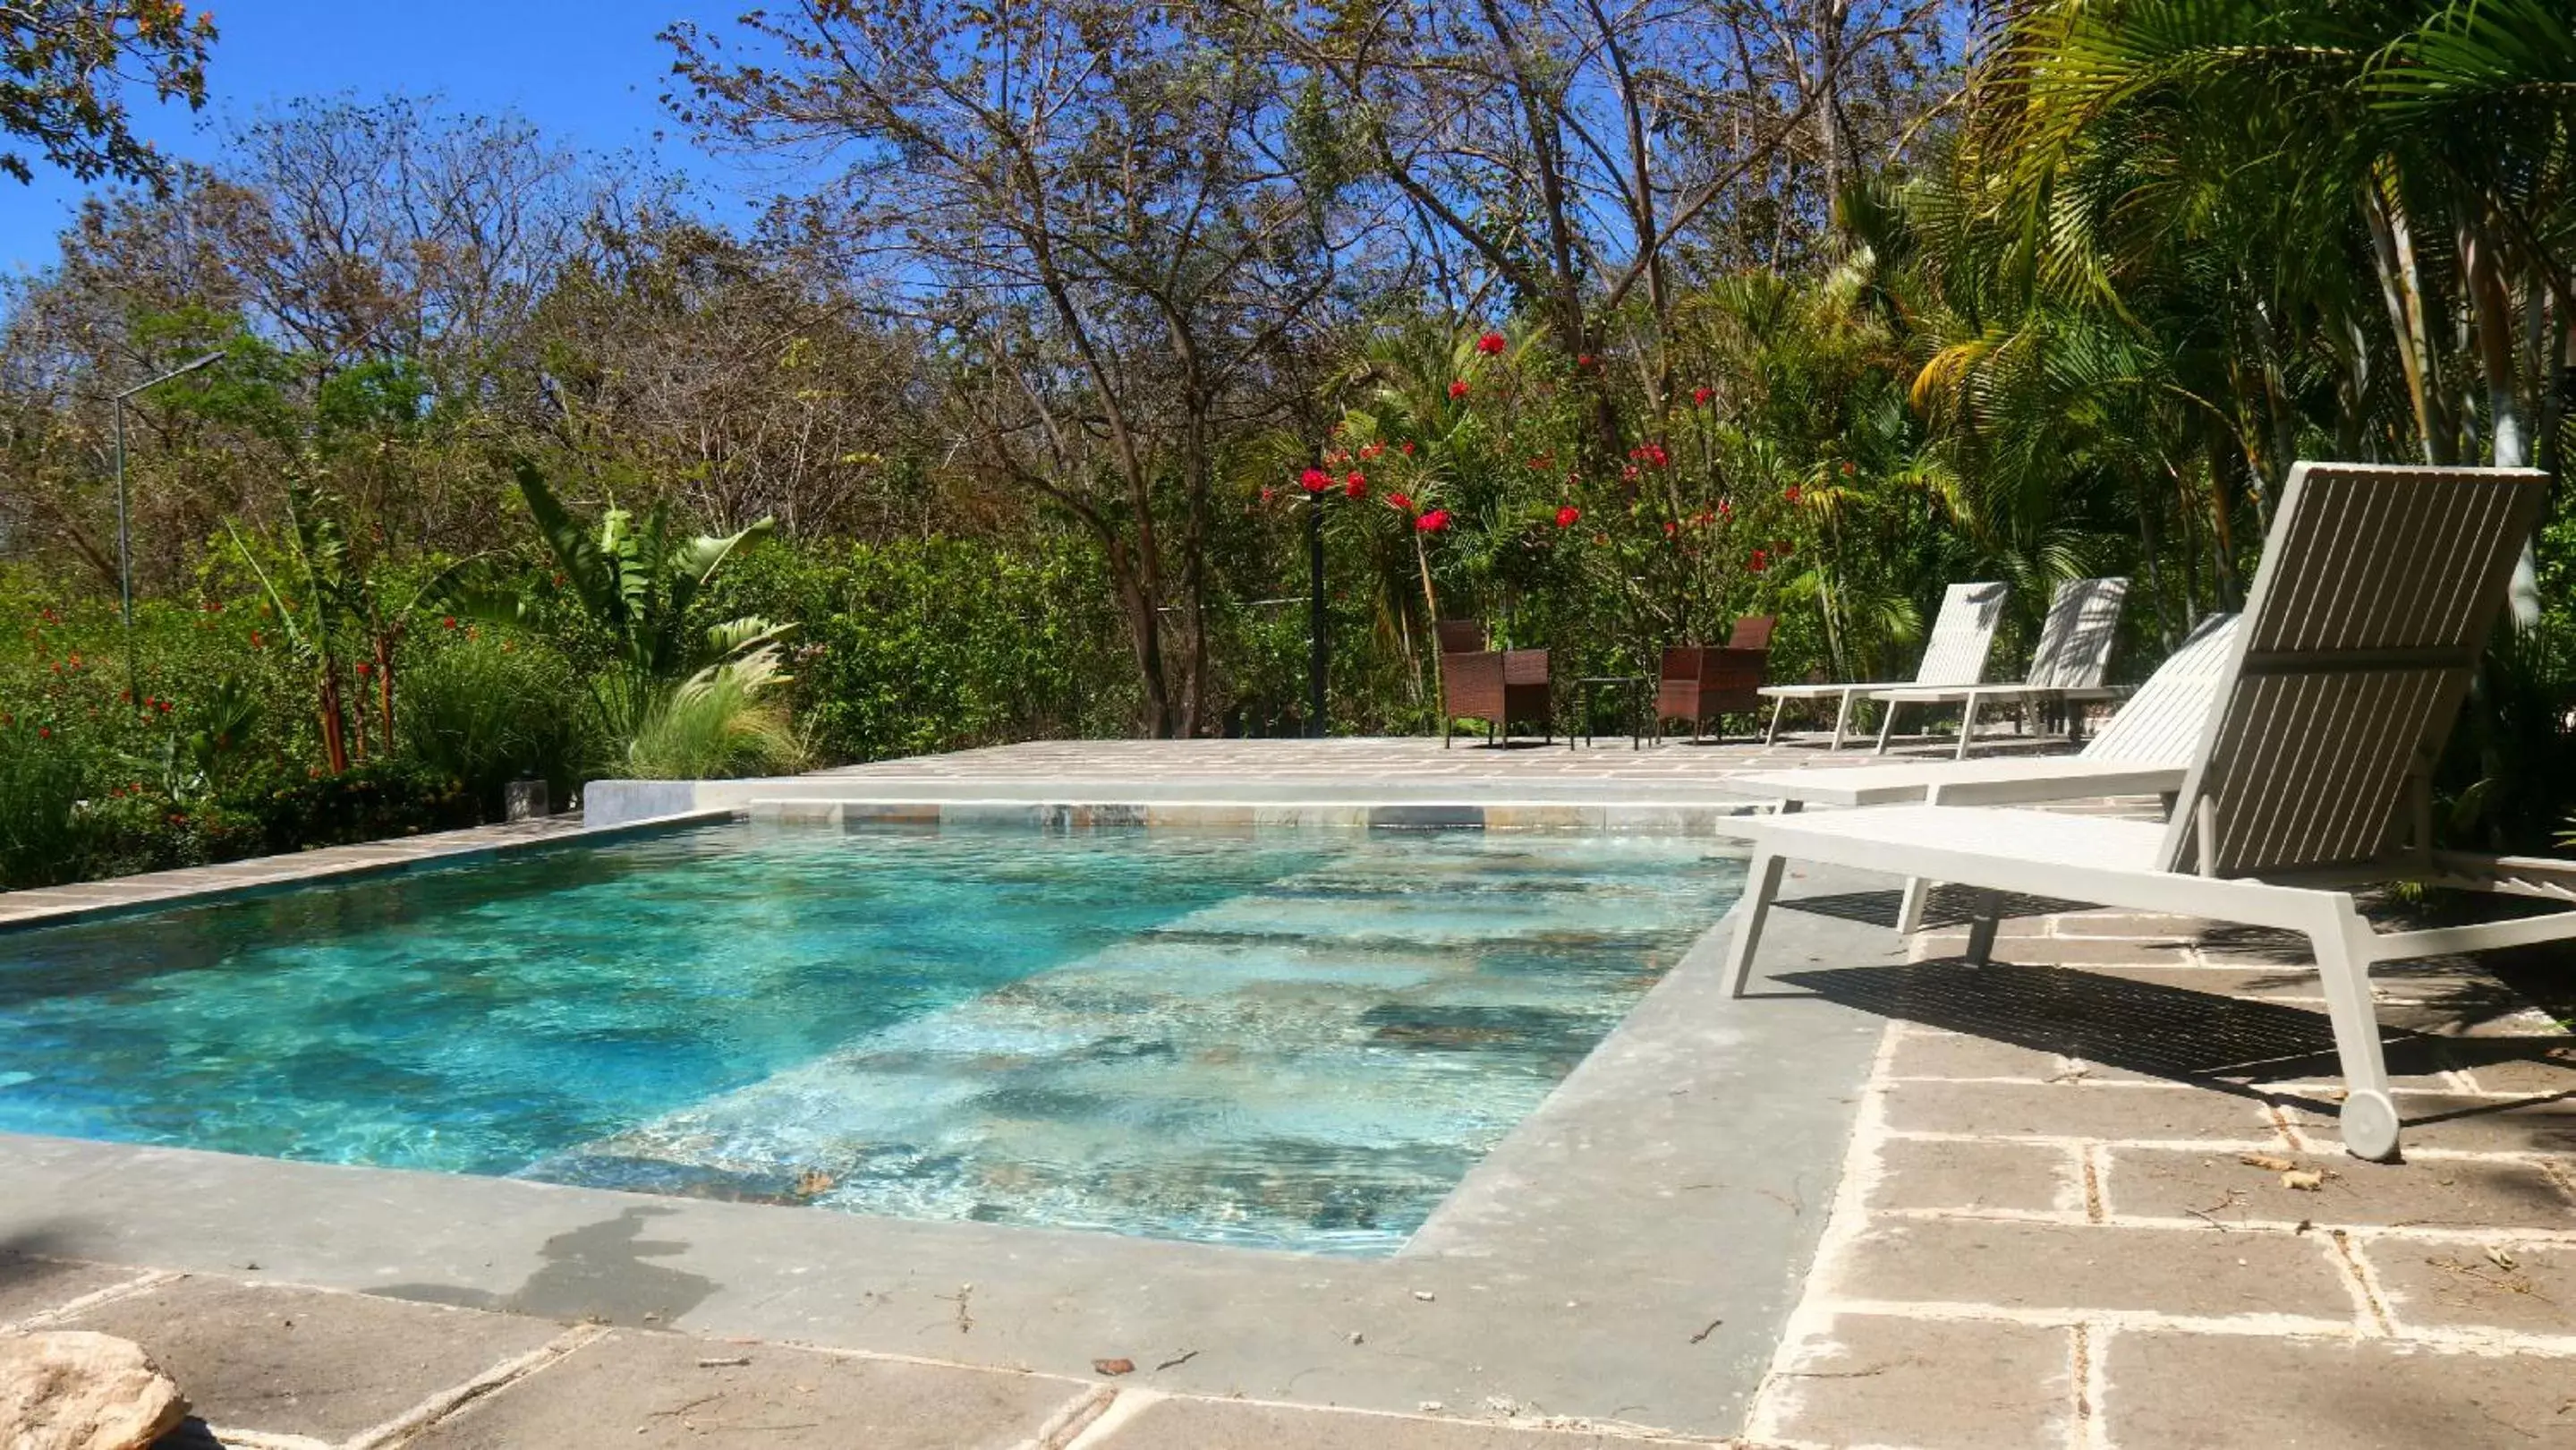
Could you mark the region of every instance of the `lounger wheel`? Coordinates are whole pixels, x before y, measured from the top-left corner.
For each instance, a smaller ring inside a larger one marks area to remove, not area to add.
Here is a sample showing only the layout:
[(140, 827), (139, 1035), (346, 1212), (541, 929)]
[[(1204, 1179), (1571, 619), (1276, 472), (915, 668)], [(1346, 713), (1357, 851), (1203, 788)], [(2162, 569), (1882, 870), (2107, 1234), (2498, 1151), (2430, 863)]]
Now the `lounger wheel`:
[(2339, 1122), (2344, 1145), (2353, 1155), (2372, 1161), (2394, 1161), (2399, 1141), (2399, 1118), (2392, 1100), (2385, 1092), (2359, 1089), (2348, 1094), (2341, 1108)]

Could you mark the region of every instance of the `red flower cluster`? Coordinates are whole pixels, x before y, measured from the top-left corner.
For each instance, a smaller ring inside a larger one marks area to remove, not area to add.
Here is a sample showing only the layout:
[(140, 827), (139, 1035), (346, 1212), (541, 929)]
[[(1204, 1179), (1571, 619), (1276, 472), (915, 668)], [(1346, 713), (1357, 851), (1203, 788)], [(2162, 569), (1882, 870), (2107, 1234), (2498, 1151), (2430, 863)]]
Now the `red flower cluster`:
[(1413, 509), (1413, 500), (1405, 493), (1398, 491), (1386, 495), (1386, 501), (1390, 507), (1408, 512)]
[(1692, 395), (1693, 402), (1696, 406), (1707, 407), (1713, 398), (1713, 390), (1707, 386), (1703, 385), (1694, 389)]
[(1669, 467), (1669, 457), (1665, 449), (1658, 443), (1647, 443), (1631, 450), (1629, 456), (1632, 461), (1658, 468)]
[(1470, 391), (1470, 386), (1465, 380), (1453, 380), (1448, 387), (1448, 396), (1454, 401), (1466, 398)]
[(1354, 500), (1364, 499), (1368, 493), (1367, 480), (1362, 472), (1355, 470), (1349, 473), (1345, 481), (1345, 492), (1347, 497)]
[[(458, 619), (451, 615), (443, 617), (442, 622), (443, 628), (452, 631), (458, 627)], [(253, 637), (255, 644), (257, 639), (257, 635), (255, 631)]]
[(1415, 444), (1411, 441), (1406, 441), (1400, 444), (1400, 450), (1403, 455), (1411, 457), (1415, 450)]
[(1504, 352), (1507, 345), (1506, 340), (1501, 334), (1489, 331), (1479, 337), (1476, 344), (1477, 351), (1481, 354), (1489, 356), (1498, 355)]
[(1332, 485), (1332, 480), (1330, 475), (1320, 468), (1309, 467), (1300, 475), (1299, 482), (1304, 491), (1311, 495), (1319, 495)]
[(1769, 558), (1767, 551), (1758, 549), (1752, 552), (1748, 565), (1750, 571), (1756, 573), (1764, 572), (1768, 568)]
[(1415, 521), (1417, 530), (1424, 533), (1435, 533), (1446, 530), (1452, 518), (1447, 510), (1434, 509), (1419, 516)]
[(1570, 528), (1581, 519), (1581, 513), (1579, 509), (1571, 505), (1559, 508), (1554, 518), (1559, 529)]
[(1797, 485), (1789, 485), (1784, 492), (1784, 497), (1787, 502), (1794, 504), (1800, 500), (1801, 492)]

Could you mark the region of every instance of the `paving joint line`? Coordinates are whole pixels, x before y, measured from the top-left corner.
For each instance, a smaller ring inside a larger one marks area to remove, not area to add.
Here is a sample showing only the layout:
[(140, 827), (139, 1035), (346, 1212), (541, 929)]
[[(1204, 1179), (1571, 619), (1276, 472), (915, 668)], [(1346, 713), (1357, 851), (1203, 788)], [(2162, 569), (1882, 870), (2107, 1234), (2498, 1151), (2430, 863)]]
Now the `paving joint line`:
[(49, 1309), (38, 1311), (12, 1323), (0, 1325), (0, 1331), (25, 1332), (60, 1322), (93, 1309), (144, 1293), (189, 1276), (173, 1271), (147, 1270), (130, 1278), (81, 1295)]
[[(2089, 1144), (2109, 1148), (2208, 1153), (2294, 1151), (2331, 1159), (2350, 1157), (2339, 1144), (2323, 1148), (2284, 1144), (2278, 1139), (2130, 1139), (2054, 1133), (2002, 1133), (1931, 1129), (1891, 1129), (1885, 1136), (1891, 1142), (1985, 1143), (2077, 1149)], [(2576, 1164), (2576, 1155), (2539, 1150), (2469, 1149), (2408, 1146), (2406, 1164), (2424, 1161), (2512, 1164), (2576, 1172), (2561, 1165)]]
[(2074, 1228), (2100, 1227), (2132, 1231), (2202, 1234), (2214, 1231), (2247, 1233), (2259, 1236), (2300, 1237), (2322, 1231), (2351, 1233), (2365, 1242), (2387, 1241), (2439, 1245), (2516, 1244), (2539, 1248), (2576, 1248), (2576, 1230), (2541, 1227), (2472, 1226), (2453, 1228), (2416, 1224), (2321, 1223), (2313, 1219), (2298, 1221), (2251, 1218), (2225, 1221), (2105, 1211), (2099, 1218), (2074, 1210), (1995, 1207), (1953, 1208), (1914, 1206), (1879, 1206), (1872, 1211), (1880, 1217), (1911, 1222), (2000, 1222)]
[(1764, 1445), (1785, 1441), (1779, 1427), (1786, 1410), (1781, 1398), (1812, 1345), (1826, 1340), (1838, 1316), (1832, 1292), (1851, 1249), (1867, 1235), (1873, 1213), (1870, 1206), (1885, 1176), (1884, 1145), (1892, 1139), (1885, 1117), (1889, 1072), (1906, 1024), (1893, 1020), (1883, 1032), (1861, 1092), (1841, 1174), (1798, 1301), (1784, 1321), (1771, 1361), (1749, 1399), (1742, 1438)]
[(2070, 1413), (2068, 1441), (2071, 1450), (2090, 1450), (2096, 1441), (2095, 1424), (2097, 1402), (2091, 1393), (2096, 1355), (2092, 1325), (2080, 1321), (2070, 1327), (2068, 1335), (2070, 1347), (2069, 1382)]
[(475, 1402), (530, 1377), (609, 1334), (607, 1326), (583, 1323), (570, 1328), (535, 1349), (492, 1366), (461, 1384), (436, 1393), (389, 1420), (359, 1433), (346, 1442), (343, 1450), (377, 1450), (400, 1443)]
[(2356, 1244), (2345, 1229), (2332, 1229), (2328, 1236), (2338, 1268), (2355, 1300), (2357, 1316), (2367, 1316), (2361, 1321), (2366, 1332), (2374, 1331), (2377, 1337), (2394, 1337), (2395, 1327), (2360, 1245)]
[(2152, 1310), (2091, 1307), (2031, 1308), (1975, 1302), (1848, 1299), (1831, 1301), (1832, 1312), (1946, 1323), (1997, 1323), (2061, 1329), (2082, 1321), (2123, 1333), (2174, 1333), (2222, 1337), (2289, 1338), (2356, 1344), (2367, 1341), (2484, 1357), (2517, 1356), (2576, 1359), (2576, 1335), (2546, 1335), (2474, 1326), (2395, 1326), (2387, 1338), (2362, 1333), (2354, 1321), (2285, 1314), (2181, 1315)]
[[(1089, 1432), (1109, 1417), (1121, 1403), (1149, 1404), (1164, 1397), (1158, 1392), (1140, 1388), (1123, 1394), (1116, 1386), (1090, 1385), (1050, 1416), (1029, 1439), (1021, 1442), (1014, 1450), (1070, 1450), (1093, 1438)], [(1131, 1418), (1137, 1410), (1131, 1409), (1122, 1418)], [(1103, 1442), (1114, 1429), (1103, 1433)]]

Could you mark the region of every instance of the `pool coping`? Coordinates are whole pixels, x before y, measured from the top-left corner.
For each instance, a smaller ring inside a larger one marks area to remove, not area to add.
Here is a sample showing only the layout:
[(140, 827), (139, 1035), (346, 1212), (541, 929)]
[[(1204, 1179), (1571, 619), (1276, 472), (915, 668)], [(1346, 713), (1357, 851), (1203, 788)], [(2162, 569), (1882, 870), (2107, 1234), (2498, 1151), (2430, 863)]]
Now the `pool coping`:
[(574, 848), (692, 828), (740, 817), (731, 808), (708, 808), (597, 825), (572, 815), (329, 847), (292, 855), (268, 856), (0, 894), (0, 939), (24, 930), (111, 919), (215, 900), (246, 899), (323, 884), (459, 866), (496, 857)]
[[(485, 1178), (0, 1134), (0, 1239), (25, 1252), (239, 1275), (482, 1308), (760, 1338), (1079, 1376), (1104, 1356), (1155, 1366), (1153, 1389), (1505, 1420), (1538, 1413), (1720, 1436), (1739, 1428), (1812, 1260), (1883, 1028), (1877, 1018), (1783, 988), (1734, 999), (1722, 982), (1732, 912), (1708, 929), (1580, 1065), (1453, 1189), (1404, 1249), (1389, 1259), (1351, 1259), (1033, 1227), (899, 1219)], [(1893, 935), (1832, 917), (1787, 913), (1766, 938), (1781, 969), (1899, 959)]]
[(220, 900), (248, 899), (318, 885), (463, 865), (494, 857), (575, 848), (731, 821), (840, 828), (1024, 828), (1055, 832), (1130, 829), (1261, 832), (1342, 829), (1484, 829), (1744, 837), (1743, 823), (1762, 812), (1757, 804), (1568, 803), (1559, 801), (1359, 801), (1100, 800), (1054, 792), (1011, 792), (987, 788), (965, 797), (880, 789), (852, 796), (767, 795), (603, 821), (572, 815), (369, 842), (0, 894), (0, 939), (27, 930), (104, 920)]

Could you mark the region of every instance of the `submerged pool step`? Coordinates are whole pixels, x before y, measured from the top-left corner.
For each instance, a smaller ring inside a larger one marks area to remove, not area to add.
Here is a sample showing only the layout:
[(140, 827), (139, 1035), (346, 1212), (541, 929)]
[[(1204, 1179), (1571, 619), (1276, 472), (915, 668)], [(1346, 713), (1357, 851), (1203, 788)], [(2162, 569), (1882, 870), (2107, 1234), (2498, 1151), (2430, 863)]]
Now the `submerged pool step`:
[(1036, 802), (1009, 800), (866, 800), (777, 798), (748, 800), (739, 807), (749, 820), (771, 824), (848, 828), (1020, 828), (1060, 832), (1111, 829), (1178, 829), (1239, 831), (1353, 829), (1609, 832), (1741, 837), (1754, 805), (1615, 803), (1448, 803)]

